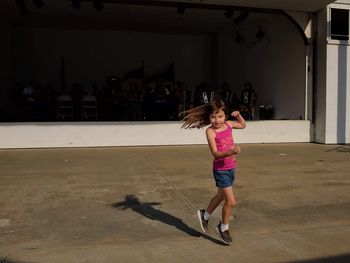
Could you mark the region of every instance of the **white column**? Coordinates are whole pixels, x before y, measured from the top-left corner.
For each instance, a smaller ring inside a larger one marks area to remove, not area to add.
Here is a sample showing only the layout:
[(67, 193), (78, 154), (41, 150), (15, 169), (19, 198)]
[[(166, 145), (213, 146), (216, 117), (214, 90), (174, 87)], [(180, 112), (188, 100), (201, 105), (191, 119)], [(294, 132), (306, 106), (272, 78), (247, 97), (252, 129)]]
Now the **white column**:
[(349, 124), (347, 124), (350, 115), (349, 108), (350, 101), (349, 96), (349, 82), (348, 78), (350, 77), (350, 57), (347, 45), (333, 44), (327, 44), (327, 64), (326, 97), (326, 138), (325, 143), (337, 143), (341, 144), (349, 142)]

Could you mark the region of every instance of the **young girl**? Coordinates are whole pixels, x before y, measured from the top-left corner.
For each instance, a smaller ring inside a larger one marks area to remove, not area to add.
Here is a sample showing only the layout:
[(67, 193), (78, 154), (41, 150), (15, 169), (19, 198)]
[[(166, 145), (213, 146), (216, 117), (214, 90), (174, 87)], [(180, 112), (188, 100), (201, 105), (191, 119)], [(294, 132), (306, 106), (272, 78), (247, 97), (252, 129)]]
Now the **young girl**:
[(217, 227), (223, 241), (227, 244), (232, 244), (232, 239), (229, 230), (229, 220), (235, 201), (232, 187), (235, 174), (236, 160), (235, 156), (241, 151), (239, 147), (235, 145), (232, 135), (232, 129), (242, 129), (246, 126), (245, 121), (238, 111), (231, 112), (231, 115), (236, 118), (236, 121), (227, 121), (227, 114), (224, 103), (219, 101), (214, 101), (184, 112), (183, 124), (182, 128), (201, 128), (210, 124), (206, 131), (207, 140), (212, 154), (214, 158), (213, 165), (213, 173), (218, 189), (217, 193), (211, 200), (207, 209), (198, 210), (197, 212), (201, 227), (204, 232), (207, 232), (210, 213), (211, 215), (223, 200), (224, 202), (222, 209), (222, 217), (221, 221)]

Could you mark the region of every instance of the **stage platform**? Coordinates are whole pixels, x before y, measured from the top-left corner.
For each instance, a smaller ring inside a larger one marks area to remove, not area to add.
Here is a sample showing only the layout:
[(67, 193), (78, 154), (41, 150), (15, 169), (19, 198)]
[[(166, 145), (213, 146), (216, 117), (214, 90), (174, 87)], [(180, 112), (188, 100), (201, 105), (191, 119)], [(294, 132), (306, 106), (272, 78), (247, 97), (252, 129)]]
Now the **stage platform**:
[[(143, 146), (166, 145), (189, 145), (206, 144), (205, 128), (188, 130), (182, 129), (180, 122), (58, 122), (38, 123), (29, 122), (25, 123), (0, 123), (0, 148), (4, 149), (15, 148), (40, 148), (63, 147), (94, 147), (117, 146)], [(238, 143), (284, 143), (311, 142), (311, 126), (310, 121), (304, 120), (267, 120), (265, 121), (247, 121), (247, 125), (246, 129), (233, 131), (235, 141)]]

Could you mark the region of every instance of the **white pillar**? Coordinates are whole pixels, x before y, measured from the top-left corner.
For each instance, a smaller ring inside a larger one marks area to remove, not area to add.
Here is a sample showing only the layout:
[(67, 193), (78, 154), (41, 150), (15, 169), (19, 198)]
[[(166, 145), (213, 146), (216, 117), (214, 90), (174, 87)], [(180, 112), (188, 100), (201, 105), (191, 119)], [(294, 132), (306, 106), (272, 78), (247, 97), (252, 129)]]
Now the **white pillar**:
[[(329, 29), (330, 21), (329, 15), (330, 9), (328, 8), (319, 12), (318, 27), (317, 78), (317, 99), (316, 130), (316, 141), (328, 144), (339, 144), (350, 143), (350, 87), (349, 89), (350, 82), (348, 78), (350, 78), (350, 57), (349, 46), (347, 42), (330, 39)], [(337, 7), (334, 3), (331, 7)], [(350, 11), (350, 4), (348, 8)]]

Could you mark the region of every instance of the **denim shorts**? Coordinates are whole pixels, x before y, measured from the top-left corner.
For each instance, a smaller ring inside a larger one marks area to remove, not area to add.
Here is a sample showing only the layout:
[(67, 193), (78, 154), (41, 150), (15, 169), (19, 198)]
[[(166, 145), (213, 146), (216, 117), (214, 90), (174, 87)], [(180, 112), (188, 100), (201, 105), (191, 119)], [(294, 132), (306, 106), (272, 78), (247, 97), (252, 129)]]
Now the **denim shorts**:
[(230, 169), (232, 170), (213, 170), (213, 175), (215, 179), (216, 185), (218, 188), (222, 188), (232, 186), (235, 178), (235, 169)]

